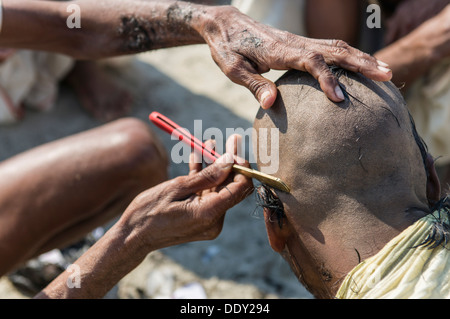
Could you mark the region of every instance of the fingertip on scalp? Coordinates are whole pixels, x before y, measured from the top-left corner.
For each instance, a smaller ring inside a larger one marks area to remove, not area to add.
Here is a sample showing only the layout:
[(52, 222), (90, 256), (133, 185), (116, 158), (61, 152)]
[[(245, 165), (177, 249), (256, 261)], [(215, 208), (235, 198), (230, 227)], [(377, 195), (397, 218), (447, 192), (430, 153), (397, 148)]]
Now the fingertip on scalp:
[(345, 100), (345, 97), (339, 84), (327, 84), (318, 82), (322, 90), (329, 99), (334, 102), (337, 103), (341, 102)]
[(393, 72), (389, 69), (382, 67), (378, 67), (376, 70), (376, 72), (371, 72), (363, 73), (363, 75), (364, 75), (371, 79), (375, 81), (386, 82), (391, 81), (393, 77)]
[(334, 92), (336, 96), (337, 100), (337, 102), (341, 102), (341, 101), (345, 100), (345, 97), (343, 92), (340, 86), (338, 84), (335, 88)]
[(274, 100), (270, 91), (266, 91), (262, 93), (260, 99), (260, 104), (263, 109), (269, 109), (273, 104)]

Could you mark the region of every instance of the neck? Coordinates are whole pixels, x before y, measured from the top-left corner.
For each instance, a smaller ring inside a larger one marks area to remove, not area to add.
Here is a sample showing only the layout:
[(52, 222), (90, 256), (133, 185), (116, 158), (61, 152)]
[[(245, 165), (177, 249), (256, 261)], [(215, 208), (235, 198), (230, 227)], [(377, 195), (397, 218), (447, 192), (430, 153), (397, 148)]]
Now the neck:
[(350, 271), (361, 262), (377, 253), (391, 240), (416, 221), (426, 215), (427, 208), (422, 205), (391, 205), (390, 209), (377, 207), (371, 209), (361, 205), (356, 206), (354, 204), (346, 208), (340, 207), (339, 211), (334, 211), (326, 215), (327, 217), (318, 224), (310, 225), (299, 223), (293, 224), (297, 231), (292, 232), (292, 236), (287, 241), (284, 256), (299, 279), (316, 298), (334, 298), (341, 282)]

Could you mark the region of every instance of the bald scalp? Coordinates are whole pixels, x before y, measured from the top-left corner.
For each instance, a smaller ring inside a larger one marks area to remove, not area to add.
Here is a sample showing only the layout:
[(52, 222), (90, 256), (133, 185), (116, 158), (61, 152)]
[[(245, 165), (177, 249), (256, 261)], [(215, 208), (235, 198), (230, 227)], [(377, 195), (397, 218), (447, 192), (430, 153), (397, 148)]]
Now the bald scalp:
[[(276, 82), (279, 92), (278, 98), (273, 107), (268, 110), (260, 109), (253, 124), (257, 133), (259, 128), (278, 128), (280, 132), (279, 150), (280, 168), (276, 175), (286, 182), (293, 190), (294, 197), (307, 201), (321, 193), (360, 195), (376, 188), (389, 189), (396, 188), (396, 192), (413, 193), (419, 198), (426, 200), (426, 176), (421, 154), (415, 138), (409, 112), (401, 93), (391, 82), (374, 82), (359, 74), (337, 70), (337, 74), (342, 87), (346, 93), (346, 100), (338, 104), (333, 103), (324, 95), (315, 79), (307, 73), (296, 71), (289, 71)], [(260, 143), (256, 143), (258, 150), (265, 147)], [(264, 172), (264, 165), (258, 162), (259, 168)]]

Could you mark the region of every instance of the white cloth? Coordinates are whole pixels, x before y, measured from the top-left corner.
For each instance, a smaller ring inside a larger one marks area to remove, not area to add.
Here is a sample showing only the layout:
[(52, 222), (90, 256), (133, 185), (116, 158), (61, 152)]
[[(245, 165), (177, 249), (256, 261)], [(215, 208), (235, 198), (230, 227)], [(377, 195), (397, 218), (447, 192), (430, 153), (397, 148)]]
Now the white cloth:
[(450, 164), (450, 57), (440, 63), (414, 83), (407, 93), (406, 100), (416, 124), (418, 132), (427, 144), (431, 155), (435, 157), (442, 156), (436, 163), (438, 166)]

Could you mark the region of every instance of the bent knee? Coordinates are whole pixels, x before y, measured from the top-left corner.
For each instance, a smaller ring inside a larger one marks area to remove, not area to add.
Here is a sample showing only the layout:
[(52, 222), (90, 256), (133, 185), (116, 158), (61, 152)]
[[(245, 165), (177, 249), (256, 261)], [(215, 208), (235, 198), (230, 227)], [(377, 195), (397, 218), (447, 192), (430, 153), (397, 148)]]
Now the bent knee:
[(121, 157), (126, 169), (133, 175), (147, 180), (150, 177), (158, 182), (161, 182), (167, 179), (168, 161), (168, 156), (165, 148), (160, 140), (147, 124), (138, 119), (130, 118), (124, 118), (111, 123), (114, 133), (120, 141), (117, 156)]

